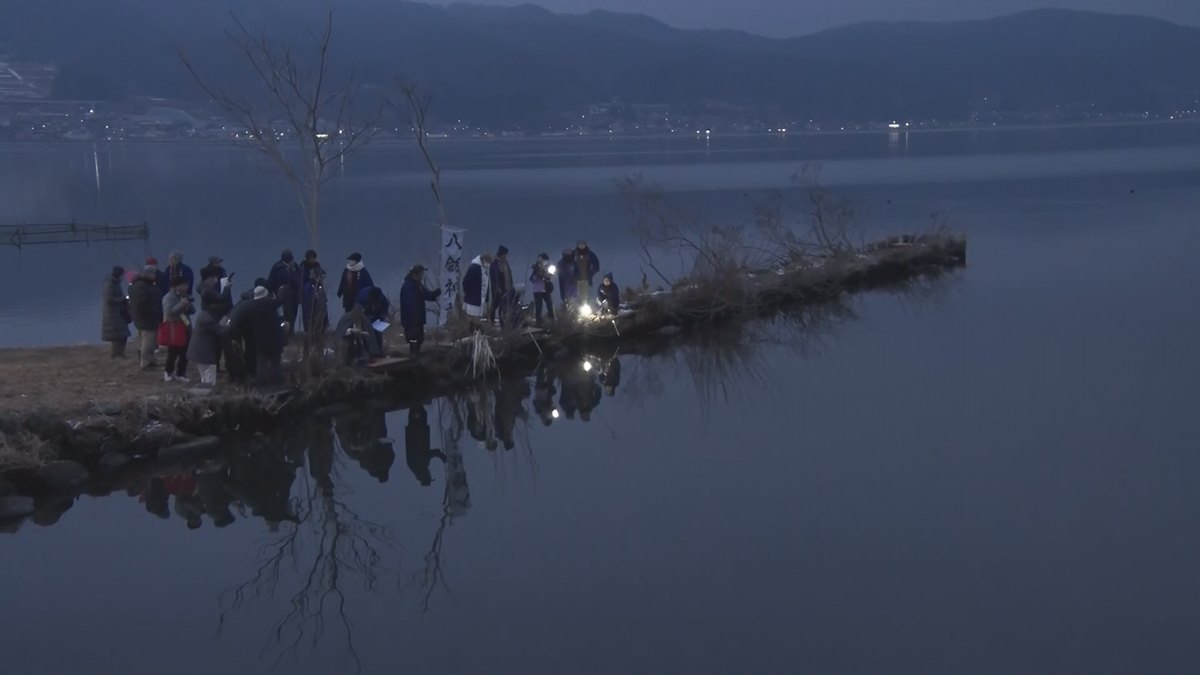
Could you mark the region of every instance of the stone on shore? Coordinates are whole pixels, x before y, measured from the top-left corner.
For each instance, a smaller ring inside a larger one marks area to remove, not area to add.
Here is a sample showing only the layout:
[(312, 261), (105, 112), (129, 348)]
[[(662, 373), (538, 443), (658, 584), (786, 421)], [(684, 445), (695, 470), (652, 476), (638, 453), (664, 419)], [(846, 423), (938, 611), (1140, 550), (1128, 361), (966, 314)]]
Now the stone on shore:
[(6, 496), (0, 498), (0, 520), (5, 520), (25, 516), (34, 512), (35, 508), (35, 503), (33, 498), (24, 496)]
[(123, 453), (115, 452), (107, 452), (100, 458), (99, 462), (102, 468), (111, 471), (118, 469), (128, 464), (131, 460), (129, 456)]
[(64, 492), (74, 491), (81, 487), (91, 475), (86, 468), (77, 462), (66, 460), (49, 462), (36, 471), (36, 475), (53, 490)]
[(175, 445), (161, 449), (157, 455), (159, 460), (165, 462), (177, 462), (193, 458), (214, 451), (220, 447), (220, 438), (213, 436), (199, 438), (193, 441)]

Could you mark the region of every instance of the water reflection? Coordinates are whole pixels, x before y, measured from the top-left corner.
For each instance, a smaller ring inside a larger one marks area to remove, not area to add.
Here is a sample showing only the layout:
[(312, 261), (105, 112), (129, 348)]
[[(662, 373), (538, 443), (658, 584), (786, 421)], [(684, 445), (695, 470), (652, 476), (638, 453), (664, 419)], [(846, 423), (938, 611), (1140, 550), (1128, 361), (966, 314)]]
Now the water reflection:
[[(109, 488), (111, 495), (123, 491), (143, 504), (147, 513), (174, 527), (222, 529), (244, 520), (264, 529), (267, 538), (256, 548), (249, 578), (219, 593), (216, 635), (230, 628), (244, 634), (242, 612), (258, 601), (285, 599), (283, 611), (264, 633), (262, 657), (277, 666), (298, 662), (304, 649), (338, 643), (347, 664), (362, 669), (354, 632), (355, 601), (366, 595), (396, 593), (423, 614), (454, 598), (443, 551), (456, 523), (472, 511), (467, 468), (502, 470), (506, 458), (529, 462), (536, 473), (535, 440), (539, 428), (572, 423), (580, 433), (617, 434), (603, 421), (602, 410), (613, 405), (633, 405), (664, 393), (668, 382), (691, 381), (703, 424), (719, 414), (720, 402), (769, 394), (777, 385), (768, 355), (783, 347), (803, 357), (816, 357), (856, 314), (850, 304), (831, 303), (768, 317), (752, 323), (697, 331), (688, 335), (664, 335), (620, 349), (561, 353), (525, 373), (514, 373), (451, 397), (396, 409), (382, 402), (324, 417), (314, 416), (271, 436), (261, 435), (231, 444), (220, 457), (185, 469), (153, 468)], [(441, 507), (431, 539), (401, 547), (395, 531), (355, 510), (354, 487), (366, 475), (389, 489), (441, 489)], [(409, 476), (389, 482), (397, 451), (387, 420), (391, 411), (404, 421), (403, 450)], [(902, 301), (920, 307), (936, 301), (945, 281), (918, 283), (900, 291)], [(54, 524), (73, 503), (60, 500), (41, 504), (33, 519), (39, 525)]]

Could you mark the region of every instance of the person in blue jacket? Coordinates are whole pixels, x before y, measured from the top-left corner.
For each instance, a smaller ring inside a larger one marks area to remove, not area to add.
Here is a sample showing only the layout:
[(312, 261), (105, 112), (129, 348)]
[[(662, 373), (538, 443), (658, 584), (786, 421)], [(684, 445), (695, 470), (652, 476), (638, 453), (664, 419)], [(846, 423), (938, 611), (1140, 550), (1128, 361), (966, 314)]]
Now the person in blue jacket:
[(294, 334), (296, 322), (302, 294), (303, 278), (300, 267), (296, 263), (291, 249), (284, 249), (281, 255), (281, 259), (274, 264), (268, 275), (268, 288), (280, 302), (283, 312), (283, 318), (288, 324), (287, 332), (289, 336)]
[(165, 271), (165, 275), (174, 289), (174, 282), (178, 279), (184, 279), (187, 283), (187, 295), (192, 296), (195, 284), (195, 276), (192, 269), (187, 265), (183, 263), (183, 254), (179, 251), (172, 251), (169, 255), (168, 265)]
[(381, 321), (388, 322), (391, 311), (390, 302), (382, 290), (373, 286), (362, 290), (358, 296), (357, 303), (363, 306), (367, 318), (372, 322)]
[(437, 301), (442, 289), (428, 290), (423, 283), (426, 268), (419, 264), (414, 266), (406, 277), (400, 293), (400, 308), (401, 322), (412, 358), (418, 358), (423, 340), (427, 314), (426, 302)]

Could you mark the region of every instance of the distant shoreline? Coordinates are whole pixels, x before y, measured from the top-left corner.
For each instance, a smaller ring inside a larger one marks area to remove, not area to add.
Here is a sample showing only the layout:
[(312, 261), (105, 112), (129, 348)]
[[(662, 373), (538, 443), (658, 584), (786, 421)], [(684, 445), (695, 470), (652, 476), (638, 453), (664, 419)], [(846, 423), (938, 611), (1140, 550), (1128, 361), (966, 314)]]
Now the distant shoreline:
[[(700, 133), (613, 134), (589, 133), (573, 134), (561, 133), (520, 136), (488, 136), (432, 137), (436, 142), (471, 143), (582, 140), (622, 140), (637, 139), (646, 140), (723, 138), (750, 138), (800, 136), (869, 135), (1023, 131), (1039, 131), (1043, 130), (1192, 125), (1200, 124), (1200, 117), (1173, 120), (1167, 119), (1132, 121), (1068, 123), (1018, 124), (983, 126), (911, 127), (895, 129), (886, 128), (834, 130), (801, 130), (781, 132), (731, 132), (707, 134)], [(0, 142), (0, 148), (25, 146), (86, 145), (216, 145), (237, 146), (240, 142), (226, 139), (206, 139), (181, 138), (175, 139), (79, 140), (58, 139), (41, 141), (17, 140)], [(407, 138), (388, 138), (371, 142), (369, 147), (412, 144), (414, 140)]]

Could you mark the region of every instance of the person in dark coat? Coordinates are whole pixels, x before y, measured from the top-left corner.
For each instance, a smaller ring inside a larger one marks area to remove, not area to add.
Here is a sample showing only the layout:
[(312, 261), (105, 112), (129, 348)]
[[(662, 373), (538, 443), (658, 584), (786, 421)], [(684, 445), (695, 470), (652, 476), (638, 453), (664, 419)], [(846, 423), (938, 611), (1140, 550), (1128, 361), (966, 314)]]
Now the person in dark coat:
[(431, 430), (426, 409), (423, 405), (410, 407), (408, 413), (408, 423), (405, 429), (405, 446), (407, 466), (422, 486), (430, 486), (433, 481), (430, 466), (432, 460), (436, 457), (446, 463), (447, 457), (441, 450), (431, 448)]
[(256, 354), (254, 348), (253, 336), (239, 332), (235, 327), (248, 325), (242, 316), (248, 312), (255, 297), (255, 288), (267, 288), (266, 278), (257, 278), (251, 288), (240, 294), (238, 302), (229, 313), (229, 330), (226, 334), (226, 363), (232, 380), (239, 384), (256, 375)]
[(200, 270), (200, 283), (210, 280), (214, 280), (213, 285), (220, 291), (220, 280), (227, 276), (226, 270), (223, 266), (223, 260), (218, 256), (210, 256), (208, 259), (208, 264)]
[(464, 310), (472, 327), (477, 330), (490, 302), (490, 270), (492, 262), (491, 254), (482, 254), (474, 259), (468, 267), (463, 280), (463, 300)]
[(574, 252), (574, 257), (576, 273), (575, 279), (578, 290), (578, 299), (582, 302), (590, 302), (590, 289), (594, 283), (594, 278), (600, 269), (600, 263), (596, 254), (592, 252), (585, 241), (580, 239)]
[(612, 273), (606, 273), (600, 286), (597, 293), (601, 315), (614, 316), (619, 313), (620, 301), (620, 295), (619, 288), (614, 282)]
[(362, 305), (366, 316), (371, 322), (389, 322), (391, 311), (390, 302), (383, 290), (377, 287), (369, 287), (362, 290), (357, 299), (357, 304)]
[(202, 297), (201, 310), (197, 315), (193, 324), (193, 330), (187, 352), (187, 359), (191, 362), (197, 364), (200, 375), (200, 384), (209, 387), (215, 386), (217, 366), (220, 360), (224, 335), (227, 331), (222, 322), (221, 312), (224, 306), (218, 294), (212, 293), (210, 288), (208, 294)]
[(401, 322), (409, 348), (410, 356), (414, 358), (418, 357), (423, 343), (427, 316), (426, 302), (436, 301), (441, 293), (441, 289), (429, 290), (423, 284), (426, 269), (420, 264), (414, 266), (406, 277), (400, 293), (400, 308)]
[(257, 286), (254, 290), (254, 299), (238, 305), (230, 317), (230, 329), (233, 335), (244, 340), (253, 348), (256, 382), (260, 386), (278, 383), (280, 379), (282, 353), (288, 341), (279, 312), (279, 301), (273, 297), (265, 286)]
[(347, 266), (343, 272), (337, 293), (337, 297), (341, 298), (344, 310), (348, 312), (352, 309), (363, 290), (375, 286), (370, 274), (363, 265), (361, 253), (352, 253), (347, 260)]
[(111, 344), (111, 358), (123, 358), (130, 333), (128, 325), (131, 320), (129, 302), (121, 287), (121, 282), (125, 272), (124, 268), (118, 266), (113, 268), (109, 276), (102, 281), (102, 340)]
[(305, 258), (301, 266), (302, 288), (302, 299), (301, 310), (304, 329), (307, 333), (322, 334), (329, 330), (329, 322), (327, 298), (325, 288), (325, 281), (326, 273), (320, 264), (316, 250), (308, 250), (305, 254)]
[(549, 321), (555, 321), (554, 304), (552, 300), (553, 284), (553, 276), (550, 272), (551, 267), (548, 254), (542, 252), (533, 264), (529, 278), (530, 284), (529, 288), (533, 294), (533, 302), (535, 310), (535, 321), (538, 326), (542, 326), (542, 314), (544, 305)]
[(556, 265), (556, 269), (559, 280), (559, 286), (560, 300), (565, 308), (568, 301), (575, 298), (578, 293), (578, 289), (576, 281), (576, 269), (573, 249), (563, 249), (562, 257)]
[(169, 262), (165, 272), (170, 284), (171, 288), (174, 288), (174, 281), (179, 278), (187, 281), (186, 293), (189, 297), (194, 293), (195, 277), (191, 268), (183, 263), (183, 256), (181, 252), (177, 251), (172, 251), (169, 256)]
[(163, 319), (163, 309), (157, 281), (159, 274), (156, 266), (146, 265), (139, 276), (129, 285), (130, 310), (134, 326), (138, 332), (136, 341), (139, 357), (139, 364), (144, 369), (155, 368), (154, 356), (157, 346), (157, 331)]
[(171, 290), (170, 283), (170, 277), (162, 270), (158, 266), (159, 264), (156, 258), (152, 256), (148, 256), (145, 262), (145, 266), (154, 266), (156, 273), (155, 284), (160, 293), (160, 299), (167, 294)]
[(495, 323), (497, 311), (500, 305), (500, 299), (508, 292), (514, 289), (511, 267), (508, 261), (509, 250), (501, 244), (498, 249), (495, 259), (489, 267), (489, 286), (491, 293), (491, 308), (489, 312), (489, 320)]
[(303, 277), (300, 266), (296, 264), (294, 257), (290, 249), (284, 249), (281, 254), (281, 259), (274, 264), (267, 278), (269, 289), (280, 302), (283, 312), (283, 318), (288, 324), (287, 332), (289, 336), (294, 333), (297, 315), (300, 306), (303, 289)]
[(373, 329), (362, 305), (357, 305), (341, 318), (334, 330), (339, 339), (341, 362), (346, 366), (366, 364), (373, 360), (382, 356), (382, 347), (381, 334)]

